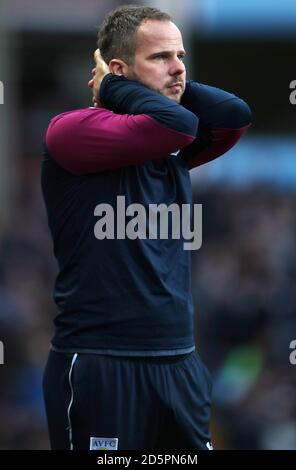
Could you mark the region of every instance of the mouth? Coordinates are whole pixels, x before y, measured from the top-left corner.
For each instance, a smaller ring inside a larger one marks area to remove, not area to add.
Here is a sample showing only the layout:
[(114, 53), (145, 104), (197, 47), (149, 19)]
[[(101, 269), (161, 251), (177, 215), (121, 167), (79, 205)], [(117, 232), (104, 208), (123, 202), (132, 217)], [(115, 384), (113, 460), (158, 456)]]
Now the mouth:
[(178, 83), (175, 83), (169, 86), (168, 88), (173, 90), (174, 91), (179, 91), (183, 89), (183, 84), (180, 82), (176, 82)]

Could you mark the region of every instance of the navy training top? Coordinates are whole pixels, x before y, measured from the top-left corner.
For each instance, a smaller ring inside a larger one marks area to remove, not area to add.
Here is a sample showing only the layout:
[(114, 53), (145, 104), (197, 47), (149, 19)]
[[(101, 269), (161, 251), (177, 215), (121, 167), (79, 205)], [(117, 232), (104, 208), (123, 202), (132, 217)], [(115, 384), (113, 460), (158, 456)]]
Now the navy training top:
[[(172, 238), (170, 229), (166, 239), (145, 237), (132, 239), (118, 236), (118, 196), (124, 197), (125, 209), (132, 204), (139, 204), (144, 207), (148, 218), (150, 204), (163, 204), (192, 205), (192, 197), (189, 170), (224, 153), (234, 145), (250, 124), (250, 109), (242, 100), (231, 94), (215, 88), (188, 81), (180, 105), (160, 94), (134, 81), (109, 74), (103, 80), (100, 91), (100, 98), (105, 108), (90, 108), (64, 113), (52, 119), (47, 131), (44, 157), (42, 163), (42, 189), (59, 270), (54, 289), (54, 297), (58, 310), (55, 320), (55, 332), (52, 342), (54, 349), (72, 351), (92, 351), (106, 354), (139, 355), (170, 355), (187, 353), (194, 349), (193, 326), (193, 310), (190, 273), (190, 251), (184, 249), (184, 237)], [(108, 221), (114, 221), (114, 237), (99, 239), (96, 235), (97, 224), (102, 224), (104, 212), (98, 210), (102, 203), (111, 208)], [(137, 213), (128, 216), (124, 210), (124, 225), (130, 222)]]

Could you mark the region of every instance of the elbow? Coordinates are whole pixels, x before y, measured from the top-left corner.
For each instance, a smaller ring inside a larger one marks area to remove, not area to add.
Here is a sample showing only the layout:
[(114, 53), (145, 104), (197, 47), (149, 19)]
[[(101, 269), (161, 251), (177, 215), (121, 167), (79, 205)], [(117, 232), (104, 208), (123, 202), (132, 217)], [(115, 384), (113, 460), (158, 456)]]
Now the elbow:
[(48, 129), (46, 133), (46, 138), (45, 140), (46, 146), (51, 156), (56, 162), (60, 164), (61, 156), (63, 153), (62, 149), (63, 147), (63, 140), (58, 130), (54, 125), (50, 124)]
[(45, 143), (49, 153), (50, 153), (51, 157), (52, 157), (56, 160), (59, 153), (58, 148), (59, 150), (59, 140), (60, 140), (56, 134), (55, 130), (52, 125), (53, 124), (50, 124), (47, 130), (45, 139)]
[(196, 138), (199, 121), (198, 117), (195, 114), (188, 110), (180, 106), (180, 112), (179, 123), (180, 121), (182, 127), (181, 132), (189, 136)]
[(239, 98), (231, 101), (233, 102), (230, 104), (229, 115), (231, 115), (232, 124), (231, 127), (235, 129), (250, 127), (252, 119), (252, 114), (251, 110), (249, 106), (246, 102)]
[[(49, 153), (53, 160), (63, 168), (73, 174), (79, 174), (79, 170), (76, 165), (76, 160), (73, 156), (73, 146), (68, 144), (74, 141), (75, 133), (72, 134), (72, 136), (68, 136), (60, 127), (57, 122), (56, 124), (50, 125), (46, 133), (45, 143)], [(75, 141), (74, 143), (74, 149), (75, 147)]]

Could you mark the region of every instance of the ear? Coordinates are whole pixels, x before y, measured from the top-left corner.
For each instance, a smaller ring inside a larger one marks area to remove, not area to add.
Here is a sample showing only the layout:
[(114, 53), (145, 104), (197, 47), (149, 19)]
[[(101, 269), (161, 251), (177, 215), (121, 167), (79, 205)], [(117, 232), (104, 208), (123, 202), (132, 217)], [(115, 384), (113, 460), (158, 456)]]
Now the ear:
[(116, 75), (125, 76), (125, 78), (128, 74), (128, 65), (123, 61), (119, 59), (112, 59), (109, 63), (109, 69), (112, 74)]

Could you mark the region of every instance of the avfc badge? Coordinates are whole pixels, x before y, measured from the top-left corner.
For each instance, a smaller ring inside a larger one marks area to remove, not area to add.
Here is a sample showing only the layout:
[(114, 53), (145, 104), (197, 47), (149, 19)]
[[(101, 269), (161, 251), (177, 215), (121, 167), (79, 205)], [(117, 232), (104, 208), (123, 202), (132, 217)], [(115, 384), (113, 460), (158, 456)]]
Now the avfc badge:
[(94, 437), (90, 437), (90, 450), (118, 450), (118, 438), (114, 438)]

